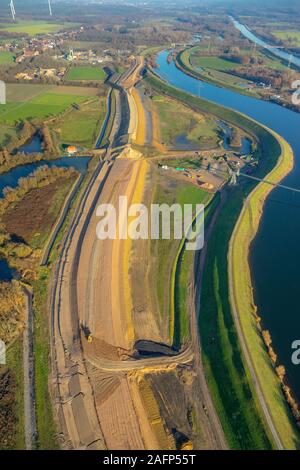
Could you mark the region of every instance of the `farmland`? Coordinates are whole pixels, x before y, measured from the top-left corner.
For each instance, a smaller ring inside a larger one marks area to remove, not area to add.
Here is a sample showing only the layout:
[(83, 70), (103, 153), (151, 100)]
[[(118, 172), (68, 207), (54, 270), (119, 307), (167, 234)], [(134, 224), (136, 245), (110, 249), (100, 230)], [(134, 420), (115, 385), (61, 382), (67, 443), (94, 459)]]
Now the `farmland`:
[(70, 29), (79, 25), (76, 23), (55, 23), (44, 21), (22, 21), (20, 20), (15, 23), (7, 24), (0, 24), (0, 31), (7, 31), (11, 33), (23, 33), (30, 36), (34, 36), (39, 34), (43, 34), (54, 33), (64, 29)]
[(104, 80), (106, 75), (102, 68), (98, 67), (86, 66), (79, 66), (77, 67), (71, 67), (67, 75), (67, 80), (72, 81), (98, 81), (98, 80), (102, 81)]

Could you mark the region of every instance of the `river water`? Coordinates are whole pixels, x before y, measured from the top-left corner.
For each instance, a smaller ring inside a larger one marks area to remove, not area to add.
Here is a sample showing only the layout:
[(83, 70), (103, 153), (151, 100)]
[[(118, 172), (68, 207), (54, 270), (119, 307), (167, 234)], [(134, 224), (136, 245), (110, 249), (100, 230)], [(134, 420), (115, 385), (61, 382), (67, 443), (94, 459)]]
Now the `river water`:
[[(272, 336), (274, 348), (278, 356), (280, 363), (285, 365), (289, 382), (300, 403), (300, 366), (293, 365), (291, 359), (292, 351), (291, 346), (294, 340), (300, 340), (300, 193), (285, 190), (277, 187), (272, 192), (265, 205), (262, 219), (258, 233), (251, 247), (250, 262), (253, 281), (255, 302), (258, 307), (258, 313), (263, 319), (264, 327), (270, 330)], [(274, 130), (284, 137), (292, 146), (295, 157), (295, 165), (293, 171), (284, 179), (284, 184), (300, 190), (300, 114), (294, 112), (275, 104), (263, 101), (243, 95), (199, 81), (185, 74), (175, 66), (174, 62), (167, 64), (168, 51), (163, 51), (158, 55), (157, 60), (159, 67), (156, 71), (158, 75), (172, 85), (185, 91), (241, 112)]]

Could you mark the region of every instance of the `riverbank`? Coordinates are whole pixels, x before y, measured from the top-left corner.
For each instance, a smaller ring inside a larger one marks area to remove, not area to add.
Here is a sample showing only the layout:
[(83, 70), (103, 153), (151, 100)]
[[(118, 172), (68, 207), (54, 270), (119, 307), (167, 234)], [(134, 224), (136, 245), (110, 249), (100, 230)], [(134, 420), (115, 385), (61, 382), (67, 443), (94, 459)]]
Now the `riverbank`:
[(204, 76), (201, 72), (194, 69), (190, 62), (190, 51), (196, 46), (192, 46), (179, 52), (175, 57), (174, 60), (176, 67), (184, 73), (192, 77), (205, 82), (224, 88), (243, 94), (247, 96), (259, 98), (259, 94), (250, 92), (246, 89), (238, 86), (231, 85), (222, 81), (217, 80), (207, 76), (207, 75)]
[[(256, 375), (252, 378), (256, 386), (256, 390), (258, 394), (262, 393), (266, 401), (267, 407), (265, 414), (269, 415), (277, 431), (279, 440), (278, 448), (281, 442), (284, 449), (295, 449), (294, 432), (294, 426), (291, 422), (291, 417), (282, 393), (280, 381), (276, 375), (262, 338), (262, 331), (257, 313), (257, 309), (254, 303), (252, 283), (248, 259), (251, 242), (256, 236), (259, 226), (265, 201), (272, 190), (273, 186), (260, 182), (247, 198), (244, 204), (230, 241), (228, 255), (228, 268), (230, 300), (236, 326), (244, 353), (248, 363), (249, 370), (254, 370)], [(289, 145), (282, 137), (268, 129), (280, 144), (281, 148), (281, 154), (275, 167), (268, 175), (268, 180), (275, 184), (279, 183), (293, 168), (293, 152)], [(254, 381), (256, 376), (258, 380), (258, 384)]]

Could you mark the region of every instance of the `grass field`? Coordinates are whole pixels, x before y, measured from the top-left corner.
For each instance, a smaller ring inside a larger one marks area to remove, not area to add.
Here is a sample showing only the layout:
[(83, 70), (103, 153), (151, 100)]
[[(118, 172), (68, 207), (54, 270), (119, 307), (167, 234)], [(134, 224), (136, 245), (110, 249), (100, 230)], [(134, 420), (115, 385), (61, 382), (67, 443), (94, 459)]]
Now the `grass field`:
[(22, 338), (18, 338), (7, 352), (7, 365), (11, 371), (14, 378), (15, 386), (12, 391), (12, 398), (13, 400), (12, 409), (7, 412), (11, 411), (13, 416), (9, 416), (11, 423), (5, 423), (6, 426), (13, 425), (13, 429), (8, 430), (13, 433), (13, 446), (8, 449), (23, 450), (25, 447), (24, 423), (23, 375), (23, 361), (22, 342)]
[(209, 83), (213, 83), (219, 86), (228, 88), (241, 93), (253, 96), (258, 96), (255, 90), (245, 88), (240, 84), (247, 84), (250, 82), (242, 78), (238, 77), (223, 70), (217, 70), (211, 67), (203, 68), (203, 70), (197, 69), (193, 64), (190, 59), (191, 55), (196, 51), (198, 46), (194, 48), (190, 48), (186, 49), (177, 55), (177, 60), (179, 65), (187, 72), (193, 76), (197, 78), (205, 79)]
[(218, 57), (202, 57), (195, 54), (191, 56), (191, 60), (194, 66), (210, 68), (222, 71), (224, 71), (238, 67), (240, 65), (235, 62)]
[(23, 120), (44, 119), (52, 116), (56, 116), (64, 111), (73, 104), (79, 104), (83, 102), (87, 99), (84, 88), (82, 88), (82, 95), (65, 93), (55, 92), (56, 88), (36, 85), (13, 85), (8, 86), (7, 101), (7, 105), (0, 105), (0, 124), (12, 125)]
[(67, 75), (66, 79), (70, 81), (102, 81), (105, 79), (106, 75), (102, 68), (101, 67), (83, 66), (77, 66), (75, 67), (71, 67)]
[(0, 54), (0, 65), (12, 64), (14, 61), (14, 55), (12, 53), (4, 51), (1, 51)]
[[(266, 449), (273, 448), (274, 444), (264, 420), (239, 343), (229, 300), (228, 269), (228, 250), (229, 242), (237, 220), (243, 206), (244, 199), (256, 184), (250, 183), (245, 186), (239, 186), (233, 189), (219, 216), (209, 243), (202, 290), (199, 331), (201, 336), (202, 354), (210, 390), (228, 442), (231, 448), (238, 449)], [(262, 151), (258, 156), (261, 163), (259, 176), (262, 177), (273, 168), (280, 154), (280, 149), (270, 134), (260, 126), (246, 117), (227, 109), (170, 87), (152, 75), (147, 80), (148, 84), (163, 92), (184, 100), (193, 107), (198, 107), (217, 116), (221, 119), (239, 127), (258, 138), (264, 144), (258, 147), (257, 152)], [(280, 416), (285, 420), (287, 415), (273, 398), (274, 389), (266, 387), (264, 391), (267, 403), (274, 407), (273, 414)], [(294, 427), (285, 427), (285, 439), (291, 442), (295, 439)], [(260, 348), (260, 354), (265, 354), (259, 343), (256, 348)], [(277, 396), (283, 398), (278, 389)], [(259, 377), (263, 382), (263, 378), (258, 370)]]
[(69, 29), (75, 27), (79, 25), (78, 23), (55, 23), (44, 21), (25, 21), (19, 20), (15, 23), (5, 24), (0, 24), (0, 36), (2, 31), (7, 31), (11, 33), (22, 33), (26, 34), (30, 36), (34, 36), (39, 34), (43, 34), (54, 33), (64, 29)]
[(21, 103), (27, 101), (28, 101), (44, 92), (49, 91), (56, 88), (50, 85), (28, 84), (7, 84), (6, 90), (7, 94), (7, 102), (17, 103)]
[(48, 91), (51, 93), (58, 95), (62, 94), (63, 95), (74, 95), (89, 97), (94, 97), (99, 95), (99, 89), (95, 87), (70, 86), (61, 86), (57, 87), (53, 87)]
[(275, 37), (279, 39), (289, 43), (289, 45), (297, 47), (300, 47), (300, 33), (299, 31), (287, 30), (273, 30), (272, 33)]
[(106, 113), (106, 98), (94, 98), (92, 101), (82, 105), (79, 110), (73, 110), (66, 119), (63, 119), (59, 122), (55, 122), (54, 127), (58, 131), (59, 139), (62, 143), (74, 144), (88, 148), (92, 148), (98, 135)]

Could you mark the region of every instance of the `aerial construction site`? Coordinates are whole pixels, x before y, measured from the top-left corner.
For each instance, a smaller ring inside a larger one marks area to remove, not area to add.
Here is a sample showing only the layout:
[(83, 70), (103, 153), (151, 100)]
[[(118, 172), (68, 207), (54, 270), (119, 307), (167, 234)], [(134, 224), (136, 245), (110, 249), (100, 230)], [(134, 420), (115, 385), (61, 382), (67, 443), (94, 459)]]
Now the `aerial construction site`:
[[(64, 244), (53, 282), (51, 298), (51, 339), (52, 389), (62, 445), (67, 448), (112, 449), (191, 449), (195, 446), (205, 449), (213, 448), (218, 449), (226, 448), (225, 439), (209, 395), (201, 364), (196, 326), (197, 321), (195, 307), (191, 309), (189, 320), (191, 336), (185, 343), (175, 348), (169, 312), (159, 312), (155, 297), (155, 284), (149, 273), (152, 265), (150, 241), (112, 240), (99, 240), (95, 237), (97, 224), (96, 209), (100, 203), (117, 204), (119, 196), (127, 196), (129, 203), (141, 203), (147, 200), (151, 191), (150, 171), (157, 171), (133, 145), (137, 139), (140, 147), (146, 137), (144, 111), (138, 88), (145, 66), (143, 58), (137, 58), (127, 72), (111, 85), (116, 104), (115, 118), (109, 138), (110, 143), (101, 162), (97, 166), (72, 222)], [(191, 285), (191, 307), (194, 302), (193, 286)]]

